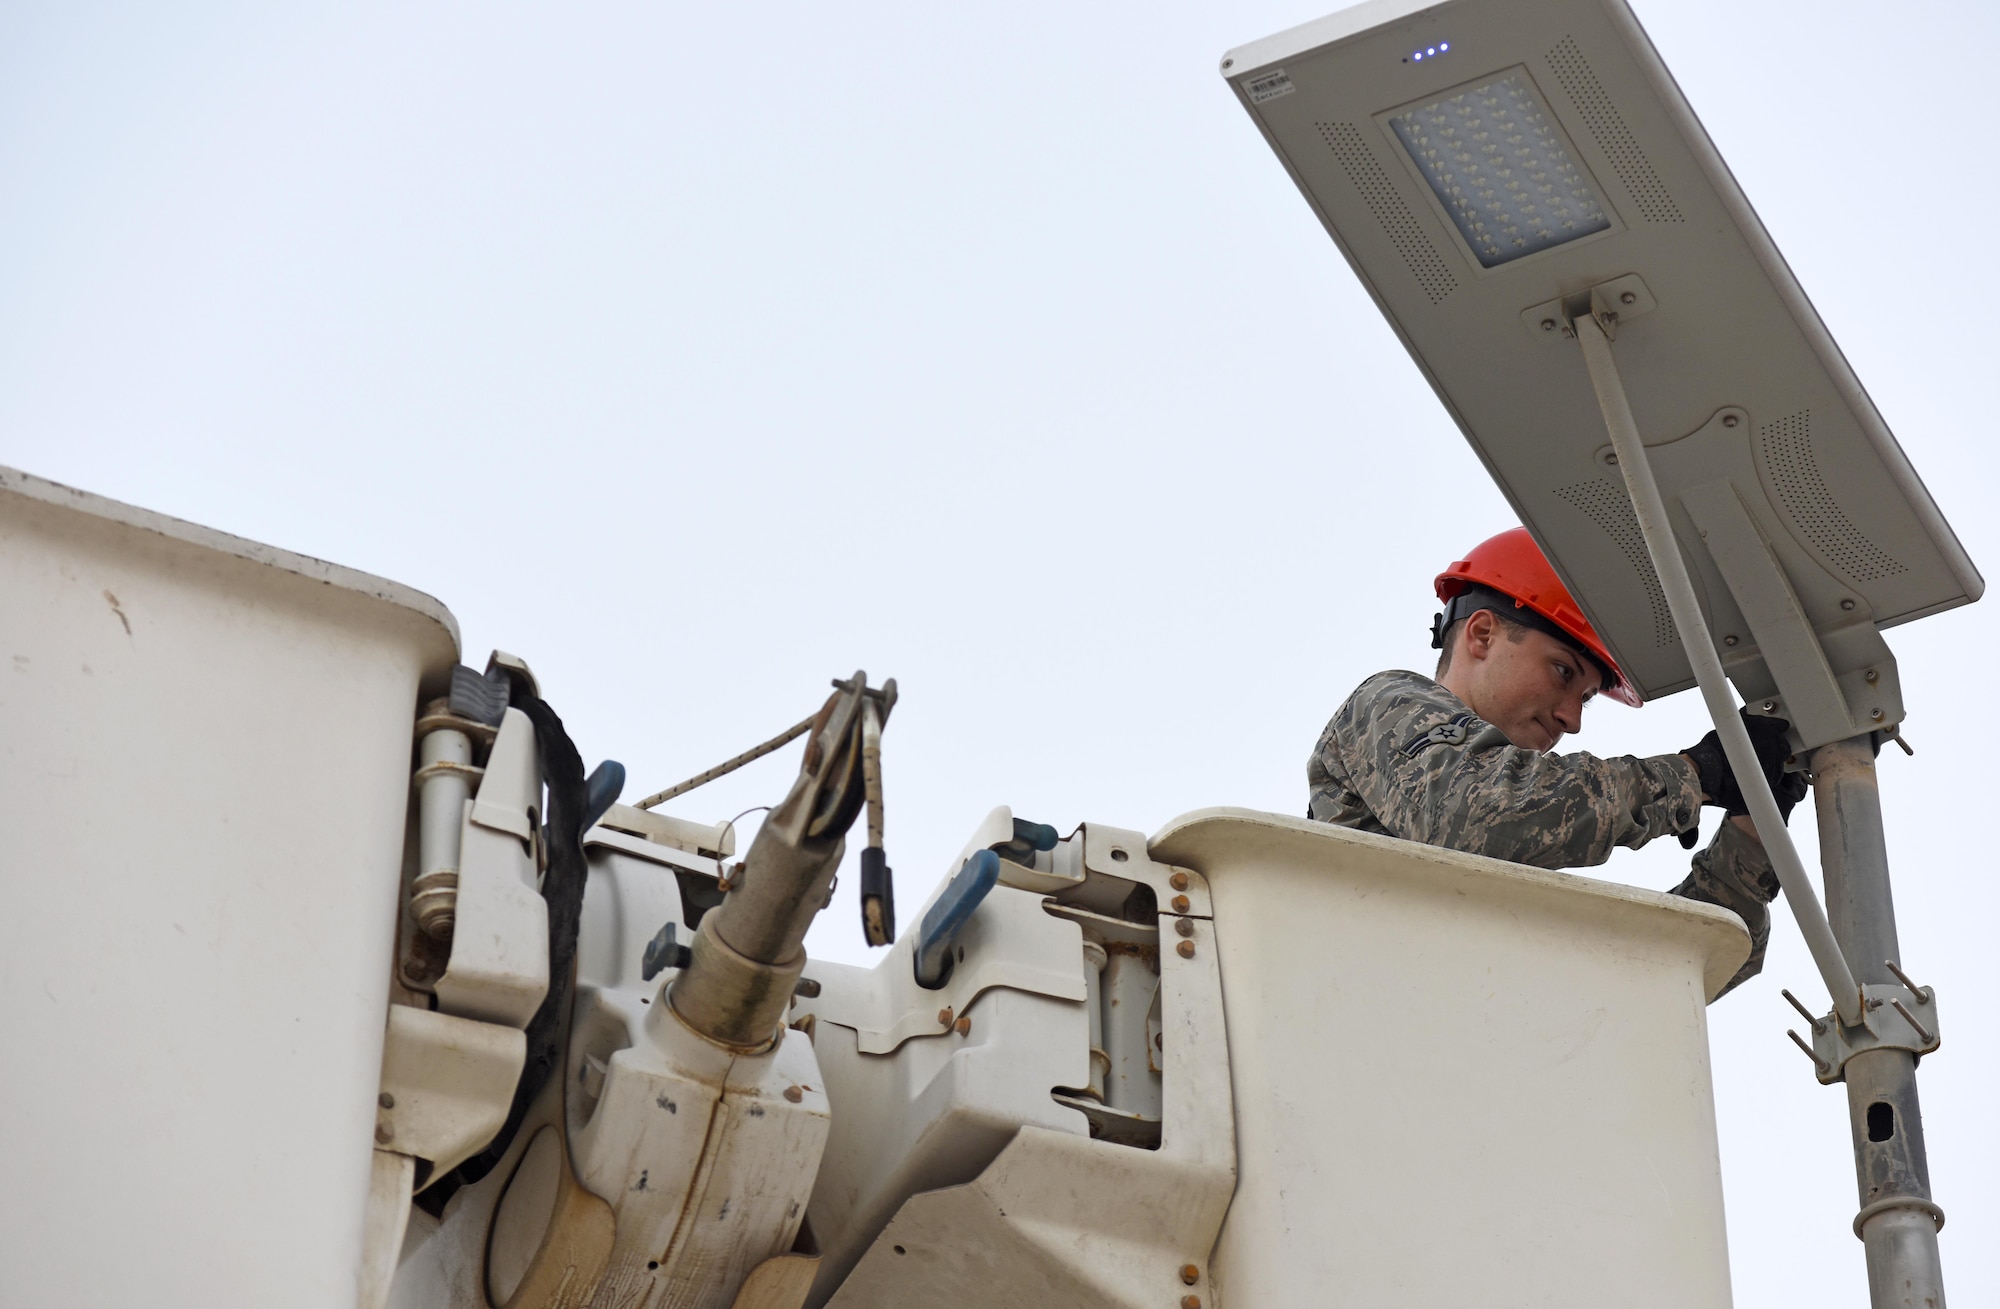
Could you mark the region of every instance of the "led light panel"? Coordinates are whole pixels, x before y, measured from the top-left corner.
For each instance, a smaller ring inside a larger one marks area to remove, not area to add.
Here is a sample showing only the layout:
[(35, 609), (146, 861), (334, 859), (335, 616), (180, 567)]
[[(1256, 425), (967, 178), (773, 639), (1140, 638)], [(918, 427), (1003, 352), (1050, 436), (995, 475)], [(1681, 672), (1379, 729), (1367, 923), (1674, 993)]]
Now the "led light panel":
[(1517, 71), (1497, 80), (1447, 96), (1391, 117), (1389, 124), (1482, 266), (1489, 268), (1611, 227), (1603, 202), (1565, 148), (1522, 73)]

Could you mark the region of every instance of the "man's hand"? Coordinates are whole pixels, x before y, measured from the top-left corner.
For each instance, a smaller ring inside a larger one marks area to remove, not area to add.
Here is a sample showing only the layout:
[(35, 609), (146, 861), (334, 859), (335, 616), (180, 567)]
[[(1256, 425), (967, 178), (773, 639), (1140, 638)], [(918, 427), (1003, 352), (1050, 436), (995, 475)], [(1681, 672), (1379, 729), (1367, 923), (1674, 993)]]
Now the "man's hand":
[[(1788, 821), (1790, 812), (1806, 794), (1807, 784), (1804, 773), (1784, 771), (1791, 750), (1785, 739), (1790, 724), (1785, 719), (1752, 715), (1745, 711), (1743, 717), (1750, 739), (1782, 817)], [(1748, 815), (1748, 805), (1716, 732), (1711, 730), (1695, 745), (1682, 752), (1696, 768), (1705, 804), (1724, 808), (1726, 814), (1733, 818)]]

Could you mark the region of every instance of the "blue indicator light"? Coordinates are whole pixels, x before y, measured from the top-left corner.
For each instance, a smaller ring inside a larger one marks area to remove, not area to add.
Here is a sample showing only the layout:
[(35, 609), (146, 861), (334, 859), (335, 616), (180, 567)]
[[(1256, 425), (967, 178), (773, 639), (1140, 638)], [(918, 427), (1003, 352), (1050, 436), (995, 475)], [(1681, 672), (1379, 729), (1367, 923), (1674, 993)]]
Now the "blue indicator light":
[(1427, 58), (1435, 59), (1441, 55), (1449, 52), (1451, 48), (1449, 42), (1442, 42), (1416, 51), (1405, 57), (1404, 62), (1420, 62)]

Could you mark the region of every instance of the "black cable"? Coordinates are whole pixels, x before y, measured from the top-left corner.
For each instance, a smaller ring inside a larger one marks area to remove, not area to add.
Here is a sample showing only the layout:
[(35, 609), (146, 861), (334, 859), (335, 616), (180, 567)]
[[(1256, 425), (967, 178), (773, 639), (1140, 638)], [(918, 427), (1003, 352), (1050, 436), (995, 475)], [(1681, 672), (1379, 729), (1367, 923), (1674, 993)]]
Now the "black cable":
[(528, 1108), (560, 1065), (574, 982), (573, 976), (588, 869), (582, 838), (588, 807), (586, 780), (581, 757), (555, 711), (530, 689), (525, 677), (513, 677), (509, 703), (528, 717), (535, 728), (541, 774), (547, 788), (544, 839), (548, 860), (541, 891), (548, 909), (550, 982), (546, 998), (526, 1027), (526, 1060), (504, 1127), (485, 1149), (461, 1163), (451, 1178), (443, 1179), (425, 1193), (426, 1200), (441, 1191), (434, 1203), (440, 1205), (457, 1186), (477, 1184), (501, 1161), (518, 1132)]

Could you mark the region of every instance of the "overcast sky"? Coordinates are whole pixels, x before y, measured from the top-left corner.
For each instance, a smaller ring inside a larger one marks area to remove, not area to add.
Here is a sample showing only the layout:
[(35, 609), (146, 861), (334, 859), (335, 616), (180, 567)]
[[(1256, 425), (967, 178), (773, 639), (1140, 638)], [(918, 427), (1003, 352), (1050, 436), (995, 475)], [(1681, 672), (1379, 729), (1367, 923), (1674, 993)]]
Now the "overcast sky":
[[(634, 797), (711, 765), (802, 717), (838, 675), (896, 676), (904, 697), (886, 736), (889, 847), (907, 922), (977, 820), (996, 803), (1066, 830), (1083, 820), (1154, 831), (1179, 812), (1221, 803), (1300, 813), (1306, 756), (1329, 713), (1361, 678), (1386, 666), (1426, 667), (1431, 575), (1511, 519), (1501, 498), (1215, 71), (1222, 50), (1326, 12), (1312, 0), (1239, 0), (1231, 5), (1003, 5), (0, 5), (0, 463), (418, 586), (453, 608), (475, 666), (497, 645), (527, 657), (588, 759), (623, 759)], [(1991, 6), (1643, 0), (1641, 19), (1975, 561), (1999, 568), (1990, 410), (1992, 259)], [(1917, 757), (1882, 762), (1905, 962), (1954, 1017), (1922, 1080), (1948, 1284), (1961, 1305), (2000, 1289), (1991, 968), (1990, 695), (1970, 679), (1999, 636), (1990, 602), (1895, 631)], [(1866, 1304), (1844, 1101), (1786, 1040), (1781, 986), (1824, 1000), (1795, 928), (1782, 910), (1766, 974), (1709, 1011), (1738, 1302)], [(1593, 709), (1578, 745), (1600, 753), (1675, 751), (1706, 730), (1693, 696)], [(675, 807), (711, 822), (780, 797), (797, 760), (790, 750)], [(1686, 855), (1665, 843), (1615, 856), (1601, 875), (1655, 888), (1679, 881)], [(865, 958), (847, 890), (812, 938), (820, 956)]]

